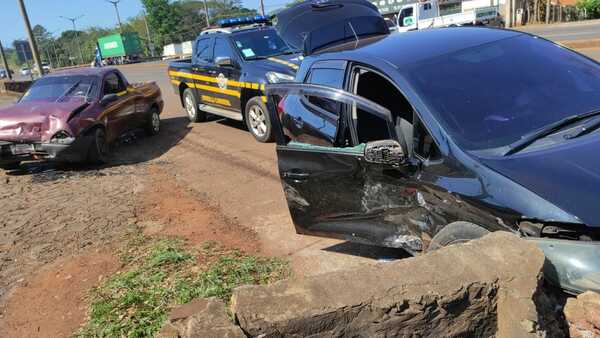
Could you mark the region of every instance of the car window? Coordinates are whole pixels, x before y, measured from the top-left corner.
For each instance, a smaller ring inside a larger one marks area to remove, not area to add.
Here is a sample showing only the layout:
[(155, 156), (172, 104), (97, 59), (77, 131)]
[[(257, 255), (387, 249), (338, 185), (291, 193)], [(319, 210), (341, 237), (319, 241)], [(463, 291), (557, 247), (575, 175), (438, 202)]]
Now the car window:
[(258, 30), (251, 30), (244, 32), (235, 33), (232, 37), (236, 47), (245, 60), (262, 59), (276, 56), (293, 52), (294, 50), (286, 44), (274, 29), (260, 29)]
[(399, 16), (398, 23), (399, 27), (409, 26), (413, 25), (414, 21), (413, 16), (413, 7), (409, 7), (402, 10)]
[(209, 62), (212, 60), (212, 56), (211, 41), (213, 41), (209, 38), (204, 38), (206, 39), (201, 39), (197, 41), (195, 53), (195, 61), (198, 62)]
[(54, 101), (59, 98), (64, 97), (80, 97), (91, 96), (92, 88), (95, 78), (91, 76), (74, 76), (60, 76), (44, 77), (34, 82), (31, 87), (22, 98), (20, 102), (39, 101)]
[(232, 59), (234, 58), (233, 53), (233, 52), (229, 43), (227, 40), (221, 38), (217, 38), (215, 41), (214, 50), (214, 58), (215, 62), (219, 57), (227, 57)]
[(600, 108), (600, 65), (583, 56), (544, 40), (523, 35), (467, 49), (407, 65), (405, 71), (417, 94), (421, 97), (436, 119), (455, 141), (468, 150), (480, 150), (507, 146), (529, 133), (572, 115), (582, 114)]
[[(308, 83), (313, 84), (321, 85), (334, 88), (341, 89), (343, 88), (345, 70), (340, 69), (322, 68), (315, 68), (317, 69), (312, 69), (308, 77)], [(333, 114), (338, 115), (340, 114), (342, 106), (339, 102), (321, 97), (309, 96), (308, 98), (309, 102), (318, 106)]]
[(126, 90), (126, 88), (124, 84), (122, 79), (114, 72), (109, 74), (105, 77), (103, 89), (103, 95), (112, 94), (116, 94)]

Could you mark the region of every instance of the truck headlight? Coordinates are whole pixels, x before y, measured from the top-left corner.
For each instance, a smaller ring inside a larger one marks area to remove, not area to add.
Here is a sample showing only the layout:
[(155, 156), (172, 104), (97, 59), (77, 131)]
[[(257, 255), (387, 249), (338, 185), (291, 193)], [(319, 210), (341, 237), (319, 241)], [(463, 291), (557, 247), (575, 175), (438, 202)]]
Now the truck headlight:
[(267, 72), (266, 75), (268, 82), (271, 83), (290, 82), (294, 81), (295, 77), (291, 75), (281, 73), (277, 72)]
[(67, 131), (62, 130), (58, 132), (51, 138), (50, 143), (59, 144), (69, 144), (73, 142), (74, 142), (75, 138), (70, 135)]

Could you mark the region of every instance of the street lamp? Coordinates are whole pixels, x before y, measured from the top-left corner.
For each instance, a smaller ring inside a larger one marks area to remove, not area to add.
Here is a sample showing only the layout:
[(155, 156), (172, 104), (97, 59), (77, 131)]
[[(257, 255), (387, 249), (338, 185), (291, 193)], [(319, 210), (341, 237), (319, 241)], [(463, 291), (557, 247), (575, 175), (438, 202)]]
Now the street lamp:
[(121, 0), (105, 0), (108, 2), (112, 4), (115, 8), (116, 13), (119, 26), (119, 29), (120, 33), (123, 33), (121, 21), (119, 12), (118, 7), (118, 5)]
[(83, 17), (85, 15), (81, 15), (77, 17), (69, 17), (59, 16), (62, 18), (68, 20), (72, 22), (74, 33), (75, 31), (76, 40), (78, 47), (80, 56), (81, 64), (85, 63), (84, 62), (83, 53), (82, 54), (81, 44), (79, 40), (79, 37), (78, 32), (76, 28), (76, 21)]

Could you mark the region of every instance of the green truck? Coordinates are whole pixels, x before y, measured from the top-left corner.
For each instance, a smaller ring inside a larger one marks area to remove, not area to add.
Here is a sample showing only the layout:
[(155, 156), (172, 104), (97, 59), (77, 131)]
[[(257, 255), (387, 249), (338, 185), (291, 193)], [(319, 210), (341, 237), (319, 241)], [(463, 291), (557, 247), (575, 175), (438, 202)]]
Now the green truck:
[(137, 33), (129, 32), (131, 33), (115, 34), (103, 37), (97, 40), (103, 61), (109, 64), (118, 64), (129, 63), (139, 61), (142, 55), (142, 49), (139, 36)]

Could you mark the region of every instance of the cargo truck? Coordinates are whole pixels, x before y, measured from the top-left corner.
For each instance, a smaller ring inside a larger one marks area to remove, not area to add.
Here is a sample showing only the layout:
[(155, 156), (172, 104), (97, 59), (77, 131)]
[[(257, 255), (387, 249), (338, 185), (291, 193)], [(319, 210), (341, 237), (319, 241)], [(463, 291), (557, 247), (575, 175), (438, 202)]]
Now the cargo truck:
[(130, 33), (116, 34), (103, 37), (98, 40), (98, 45), (100, 49), (102, 59), (105, 64), (120, 64), (136, 62), (140, 60), (142, 55), (142, 51), (140, 39), (137, 33), (129, 32)]

